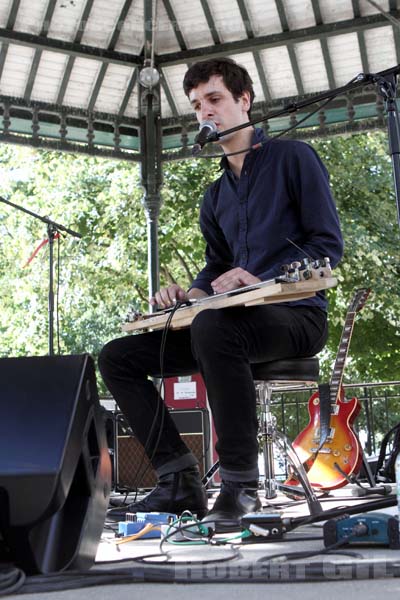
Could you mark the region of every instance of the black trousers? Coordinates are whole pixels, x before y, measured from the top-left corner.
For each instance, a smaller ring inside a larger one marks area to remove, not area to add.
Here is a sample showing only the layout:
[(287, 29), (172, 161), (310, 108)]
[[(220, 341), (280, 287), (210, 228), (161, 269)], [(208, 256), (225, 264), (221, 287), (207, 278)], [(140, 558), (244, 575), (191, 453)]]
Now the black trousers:
[[(250, 364), (299, 356), (303, 357), (312, 356), (323, 348), (327, 339), (327, 320), (325, 312), (316, 307), (281, 305), (265, 305), (252, 307), (238, 307), (204, 310), (195, 317), (190, 328), (168, 332), (164, 356), (164, 376), (184, 375), (200, 371), (204, 379), (218, 439), (216, 447), (220, 460), (223, 479), (250, 481), (258, 477), (258, 456), (256, 399)], [(190, 454), (149, 377), (160, 376), (160, 346), (162, 331), (155, 331), (116, 339), (106, 344), (99, 357), (99, 366), (103, 379), (140, 442), (146, 446), (146, 451), (159, 475), (191, 464)]]

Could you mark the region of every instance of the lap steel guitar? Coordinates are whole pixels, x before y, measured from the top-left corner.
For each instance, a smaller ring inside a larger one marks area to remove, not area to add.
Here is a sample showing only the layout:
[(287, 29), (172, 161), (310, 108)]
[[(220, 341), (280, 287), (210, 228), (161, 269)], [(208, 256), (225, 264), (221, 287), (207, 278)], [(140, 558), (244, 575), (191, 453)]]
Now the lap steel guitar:
[[(224, 308), (236, 306), (246, 306), (293, 301), (312, 297), (319, 291), (337, 286), (337, 280), (333, 277), (328, 257), (323, 259), (311, 261), (307, 259), (282, 266), (283, 275), (279, 277), (248, 286), (244, 286), (224, 293), (211, 295), (204, 298), (189, 301), (178, 308), (173, 316), (170, 326), (173, 329), (188, 327), (196, 315), (202, 310)], [(126, 321), (122, 326), (124, 332), (163, 329), (173, 308), (169, 308), (146, 315), (143, 315), (135, 311), (128, 313)]]

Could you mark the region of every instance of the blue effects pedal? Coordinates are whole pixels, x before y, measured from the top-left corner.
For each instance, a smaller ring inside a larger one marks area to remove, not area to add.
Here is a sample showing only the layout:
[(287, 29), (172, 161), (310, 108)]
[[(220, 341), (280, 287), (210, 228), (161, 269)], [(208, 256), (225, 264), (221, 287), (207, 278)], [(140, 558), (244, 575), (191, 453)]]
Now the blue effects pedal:
[(323, 530), (325, 548), (334, 544), (340, 541), (350, 544), (371, 544), (383, 545), (393, 549), (400, 549), (399, 521), (398, 518), (385, 513), (372, 513), (353, 516), (347, 515), (333, 519), (328, 520), (324, 525)]
[(157, 512), (147, 513), (139, 512), (126, 515), (126, 521), (120, 522), (118, 524), (118, 535), (123, 536), (130, 536), (140, 532), (149, 524), (157, 527), (157, 529), (153, 529), (143, 534), (139, 539), (160, 538), (161, 536), (161, 525), (169, 524), (178, 518), (175, 514), (167, 513), (155, 513)]

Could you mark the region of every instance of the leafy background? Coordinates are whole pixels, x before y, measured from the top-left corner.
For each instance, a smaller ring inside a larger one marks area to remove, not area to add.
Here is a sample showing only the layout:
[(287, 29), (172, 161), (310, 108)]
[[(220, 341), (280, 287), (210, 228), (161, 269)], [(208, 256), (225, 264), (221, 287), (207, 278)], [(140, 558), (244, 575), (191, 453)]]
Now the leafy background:
[[(2, 144), (0, 148), (0, 194), (10, 200), (79, 232), (82, 236), (80, 242), (63, 235), (60, 245), (58, 300), (60, 334), (55, 346), (62, 354), (88, 352), (95, 356), (106, 341), (122, 334), (120, 326), (130, 305), (147, 312), (147, 227), (142, 201), (143, 194), (137, 164)], [(358, 314), (345, 375), (346, 381), (391, 381), (399, 379), (400, 337), (399, 230), (390, 161), (385, 133), (379, 131), (352, 136), (313, 140), (313, 144), (328, 168), (345, 238), (345, 257), (336, 272), (340, 285), (329, 292), (330, 308), (330, 337), (325, 351), (321, 354), (323, 373), (328, 378), (334, 360), (348, 303), (356, 288), (370, 286), (373, 291), (366, 307)], [(48, 245), (44, 246), (28, 266), (24, 266), (33, 251), (46, 236), (46, 227), (42, 222), (0, 203), (0, 231), (3, 242), (0, 253), (0, 356), (39, 355), (47, 353)], [(203, 263), (204, 246), (197, 220), (204, 189), (219, 173), (218, 161), (190, 160), (165, 163), (159, 231), (160, 260), (162, 285), (174, 281), (186, 287)]]

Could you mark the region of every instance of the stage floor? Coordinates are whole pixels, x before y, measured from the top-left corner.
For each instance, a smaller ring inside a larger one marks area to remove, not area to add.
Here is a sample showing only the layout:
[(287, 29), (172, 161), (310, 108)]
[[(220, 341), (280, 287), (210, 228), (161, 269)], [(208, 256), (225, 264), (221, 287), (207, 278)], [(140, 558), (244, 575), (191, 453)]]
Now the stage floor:
[[(260, 585), (271, 599), (280, 598), (289, 593), (309, 599), (318, 598), (331, 599), (361, 597), (367, 600), (376, 600), (378, 596), (387, 593), (400, 594), (400, 550), (377, 544), (349, 544), (330, 554), (324, 554), (323, 520), (316, 523), (298, 527), (284, 533), (281, 539), (259, 543), (244, 544), (240, 539), (232, 539), (224, 545), (218, 545), (224, 540), (234, 537), (237, 533), (217, 534), (208, 545), (176, 545), (165, 542), (162, 548), (169, 556), (160, 553), (160, 539), (140, 539), (116, 545), (118, 539), (112, 529), (105, 527), (91, 574), (104, 575), (107, 585), (45, 593), (46, 600), (103, 599), (113, 597), (123, 600), (133, 597), (187, 599), (193, 600), (205, 596), (211, 600), (224, 597), (254, 599), (260, 597)], [(359, 514), (375, 515), (372, 511), (364, 512), (362, 507), (383, 496), (368, 496), (361, 498), (352, 496), (353, 486), (349, 485), (320, 500), (324, 513), (331, 508), (360, 505)], [(307, 503), (290, 500), (280, 493), (276, 499), (266, 501), (263, 497), (263, 511), (279, 510), (284, 520), (309, 516)], [(396, 516), (398, 507), (379, 508), (379, 513)], [(37, 600), (43, 595), (34, 593), (23, 596), (28, 600)], [(314, 555), (296, 557), (296, 552), (310, 552)], [(215, 499), (210, 496), (210, 507)], [(115, 575), (114, 582), (108, 577)], [(268, 591), (263, 587), (269, 584)]]

